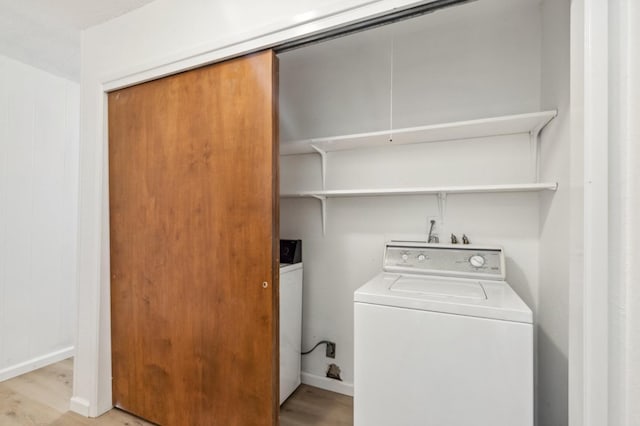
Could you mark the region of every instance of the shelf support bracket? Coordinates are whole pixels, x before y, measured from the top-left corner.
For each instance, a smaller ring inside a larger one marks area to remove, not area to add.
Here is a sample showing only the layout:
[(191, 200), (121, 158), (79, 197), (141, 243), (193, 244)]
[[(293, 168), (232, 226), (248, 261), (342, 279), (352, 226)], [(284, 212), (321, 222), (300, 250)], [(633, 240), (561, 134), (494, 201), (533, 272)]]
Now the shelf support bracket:
[(314, 150), (320, 155), (321, 159), (321, 169), (322, 185), (322, 189), (325, 190), (326, 188), (326, 171), (327, 155), (326, 151), (312, 144), (309, 146)]
[(440, 218), (441, 226), (444, 226), (446, 213), (447, 193), (445, 192), (440, 192), (437, 194), (437, 198), (439, 214)]
[(541, 123), (531, 130), (529, 134), (530, 140), (530, 149), (532, 160), (532, 168), (533, 166), (532, 175), (535, 183), (539, 183), (540, 176), (540, 141), (539, 137), (540, 133), (544, 128), (551, 120), (557, 116), (557, 110), (554, 115), (546, 121)]
[(538, 137), (541, 129), (537, 128), (532, 130), (529, 134), (530, 142), (530, 151), (532, 167), (532, 178), (535, 183), (539, 183), (539, 141)]
[(320, 200), (321, 204), (321, 209), (322, 227), (322, 231), (324, 237), (326, 234), (326, 206), (327, 198), (326, 196), (316, 195), (312, 195), (312, 197), (318, 200)]

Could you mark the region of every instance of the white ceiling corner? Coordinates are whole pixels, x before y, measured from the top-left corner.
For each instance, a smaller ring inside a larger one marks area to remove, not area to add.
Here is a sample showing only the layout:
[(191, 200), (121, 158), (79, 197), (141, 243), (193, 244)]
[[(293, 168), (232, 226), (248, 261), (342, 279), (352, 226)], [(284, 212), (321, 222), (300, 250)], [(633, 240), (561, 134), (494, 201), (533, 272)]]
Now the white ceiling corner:
[(107, 21), (149, 3), (154, 0), (0, 0), (0, 54), (74, 81), (80, 81), (80, 32), (84, 29)]

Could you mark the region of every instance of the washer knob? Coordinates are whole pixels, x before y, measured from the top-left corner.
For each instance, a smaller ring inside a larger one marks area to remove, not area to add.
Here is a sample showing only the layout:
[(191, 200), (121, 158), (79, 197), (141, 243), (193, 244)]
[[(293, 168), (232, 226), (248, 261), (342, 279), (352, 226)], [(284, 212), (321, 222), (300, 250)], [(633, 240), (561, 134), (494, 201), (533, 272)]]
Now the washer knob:
[(426, 257), (424, 254), (419, 254), (417, 258), (418, 258), (418, 260), (422, 262), (423, 261), (425, 261)]
[(409, 257), (408, 254), (404, 253), (401, 257), (403, 261), (407, 261)]
[(472, 266), (478, 268), (484, 266), (485, 262), (485, 258), (483, 256), (479, 255), (474, 255), (470, 257), (469, 261)]

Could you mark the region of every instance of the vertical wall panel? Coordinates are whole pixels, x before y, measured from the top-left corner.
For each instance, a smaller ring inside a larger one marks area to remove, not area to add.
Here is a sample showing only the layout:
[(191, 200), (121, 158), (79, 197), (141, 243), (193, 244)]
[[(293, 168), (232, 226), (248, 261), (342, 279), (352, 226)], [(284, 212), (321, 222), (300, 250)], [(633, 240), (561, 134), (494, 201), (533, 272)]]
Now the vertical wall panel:
[(0, 58), (0, 160), (0, 381), (72, 354), (75, 312), (75, 264), (76, 250), (79, 86), (74, 83), (4, 57)]

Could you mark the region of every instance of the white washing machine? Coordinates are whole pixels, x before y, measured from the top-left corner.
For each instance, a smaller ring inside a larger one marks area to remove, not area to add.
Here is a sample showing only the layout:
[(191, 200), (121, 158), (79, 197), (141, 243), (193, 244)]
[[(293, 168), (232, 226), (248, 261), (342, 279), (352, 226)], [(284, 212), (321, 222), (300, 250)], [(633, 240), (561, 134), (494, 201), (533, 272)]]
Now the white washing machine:
[(280, 388), (279, 403), (283, 403), (301, 383), (301, 345), (302, 323), (302, 301), (303, 267), (302, 262), (292, 264), (280, 264), (280, 311), (279, 315), (280, 331), (279, 335), (280, 343)]
[(386, 243), (383, 271), (355, 292), (355, 331), (354, 426), (533, 426), (533, 335), (532, 312), (505, 281), (505, 262), (501, 248), (397, 242)]

